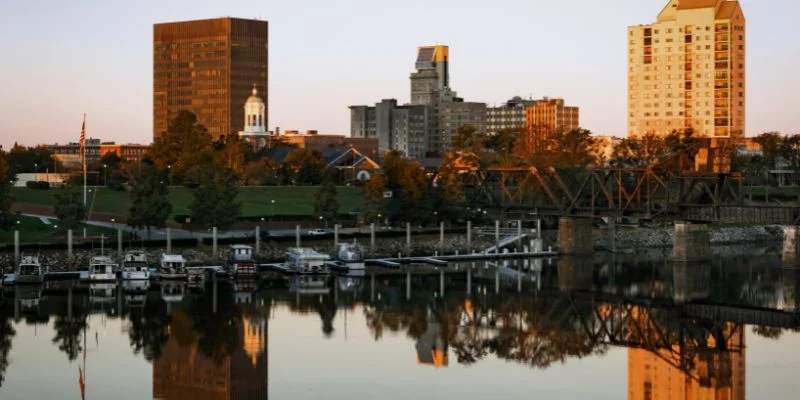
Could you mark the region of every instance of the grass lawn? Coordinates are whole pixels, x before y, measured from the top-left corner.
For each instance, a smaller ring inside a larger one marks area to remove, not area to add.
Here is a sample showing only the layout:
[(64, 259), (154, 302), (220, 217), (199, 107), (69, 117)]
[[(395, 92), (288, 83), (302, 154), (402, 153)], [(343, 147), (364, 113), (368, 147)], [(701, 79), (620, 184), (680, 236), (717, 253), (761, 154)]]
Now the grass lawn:
[[(281, 187), (244, 187), (240, 189), (238, 199), (242, 204), (242, 216), (295, 215), (311, 215), (313, 211), (313, 205), (314, 197), (317, 187), (305, 187), (283, 186)], [(88, 200), (92, 207), (93, 212), (122, 216), (126, 215), (130, 206), (129, 193), (100, 188), (90, 193)], [(55, 202), (56, 189), (48, 190), (37, 190), (25, 188), (14, 188), (13, 193), (16, 203), (23, 204), (52, 207)], [(363, 192), (361, 188), (349, 187), (337, 187), (341, 213), (345, 213), (363, 207)], [(170, 192), (170, 200), (173, 206), (173, 214), (189, 214), (188, 207), (192, 200), (192, 195), (189, 189), (182, 187), (171, 187)], [(271, 200), (276, 200), (273, 207)]]
[[(13, 244), (14, 236), (14, 230), (20, 230), (20, 241), (23, 243), (49, 243), (61, 241), (66, 242), (66, 232), (59, 232), (56, 228), (58, 221), (54, 219), (50, 219), (51, 225), (47, 225), (38, 218), (22, 216), (18, 218), (19, 224), (8, 231), (0, 231), (0, 243)], [(108, 237), (115, 237), (116, 233), (110, 229), (88, 225), (86, 227), (88, 236), (98, 236), (102, 234)], [(78, 228), (74, 233), (76, 239), (82, 236), (82, 228)]]

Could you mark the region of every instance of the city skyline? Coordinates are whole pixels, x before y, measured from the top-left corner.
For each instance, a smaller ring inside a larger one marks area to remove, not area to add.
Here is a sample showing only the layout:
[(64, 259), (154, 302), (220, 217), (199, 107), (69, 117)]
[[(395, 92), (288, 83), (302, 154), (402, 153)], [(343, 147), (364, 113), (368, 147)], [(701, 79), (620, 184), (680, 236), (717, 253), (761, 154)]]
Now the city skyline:
[[(301, 12), (297, 5), (257, 6), (251, 2), (180, 4), (173, 3), (127, 11), (124, 19), (103, 17), (119, 13), (119, 3), (87, 2), (67, 8), (59, 2), (8, 5), (0, 19), (0, 45), (8, 53), (3, 82), (5, 90), (0, 109), (4, 124), (0, 131), (0, 145), (9, 146), (17, 141), (25, 145), (77, 141), (82, 112), (88, 113), (88, 135), (122, 143), (149, 143), (152, 136), (152, 27), (155, 23), (226, 16), (264, 19), (270, 23), (270, 129), (315, 129), (323, 133), (347, 134), (349, 128), (348, 104), (368, 103), (392, 93), (401, 104), (407, 102), (407, 79), (416, 47), (437, 43), (451, 46), (451, 84), (466, 99), (498, 105), (514, 95), (563, 97), (581, 108), (581, 125), (599, 135), (626, 136), (626, 45), (624, 41), (628, 26), (652, 22), (654, 12), (665, 6), (666, 0), (625, 1), (614, 7), (584, 1), (584, 7), (540, 1), (514, 3), (502, 8), (488, 8), (477, 3), (441, 2), (433, 5), (414, 0), (392, 10), (366, 2), (352, 1), (335, 8), (330, 4), (315, 1)], [(800, 83), (789, 74), (800, 58), (787, 49), (793, 48), (790, 15), (800, 7), (786, 0), (761, 1), (741, 0), (748, 25), (748, 69), (747, 137), (772, 130), (795, 134), (800, 117), (792, 112), (793, 96)], [(425, 29), (408, 30), (409, 22), (421, 15), (444, 15)], [(530, 42), (529, 37), (546, 35), (547, 41)], [(38, 22), (35, 28), (25, 23), (34, 17)], [(340, 23), (357, 17), (358, 24)], [(48, 116), (36, 118), (44, 108)]]

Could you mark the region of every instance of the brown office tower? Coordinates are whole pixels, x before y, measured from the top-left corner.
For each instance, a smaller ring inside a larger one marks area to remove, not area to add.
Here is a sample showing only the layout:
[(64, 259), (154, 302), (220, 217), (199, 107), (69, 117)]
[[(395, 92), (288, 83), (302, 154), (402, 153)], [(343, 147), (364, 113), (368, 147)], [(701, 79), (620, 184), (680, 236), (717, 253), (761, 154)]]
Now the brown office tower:
[(169, 121), (181, 110), (190, 110), (196, 114), (200, 123), (206, 126), (214, 137), (238, 132), (244, 129), (244, 106), (255, 85), (261, 97), (268, 107), (268, 21), (225, 18), (158, 24), (154, 24), (154, 89), (153, 108), (154, 140), (167, 130)]

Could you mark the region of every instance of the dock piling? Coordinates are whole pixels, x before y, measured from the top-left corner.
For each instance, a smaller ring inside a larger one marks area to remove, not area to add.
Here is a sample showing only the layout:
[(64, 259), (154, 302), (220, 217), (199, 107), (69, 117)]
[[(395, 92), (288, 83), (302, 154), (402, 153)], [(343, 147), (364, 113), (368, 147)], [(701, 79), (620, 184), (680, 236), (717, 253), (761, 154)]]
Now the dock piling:
[(495, 253), (499, 253), (500, 247), (500, 221), (496, 219), (495, 224), (495, 236), (496, 242)]
[(73, 256), (73, 230), (69, 229), (67, 233), (68, 251), (68, 258), (71, 263)]
[(467, 237), (467, 248), (470, 249), (471, 249), (472, 228), (472, 221), (470, 220), (471, 221), (467, 221), (467, 233), (466, 231)]
[(444, 296), (445, 290), (444, 271), (442, 268), (440, 271), (440, 297), (443, 298)]
[(496, 268), (495, 273), (495, 294), (499, 294), (500, 292), (500, 275), (499, 268)]
[(375, 223), (371, 223), (370, 226), (370, 243), (371, 249), (374, 253), (376, 241), (376, 236)]
[(118, 257), (121, 261), (123, 257), (123, 236), (122, 229), (118, 227), (117, 232), (117, 243)]
[(339, 224), (335, 224), (334, 227), (334, 245), (338, 245), (339, 241)]
[(406, 238), (407, 250), (410, 256), (411, 252), (411, 223), (407, 223), (406, 226)]
[(406, 300), (410, 300), (411, 294), (411, 275), (410, 270), (407, 270), (406, 281)]
[(296, 246), (298, 249), (301, 245), (301, 227), (300, 225), (296, 225)]
[(472, 295), (471, 294), (472, 280), (472, 270), (474, 267), (474, 261), (471, 266), (472, 267), (467, 268), (467, 286), (466, 291), (468, 296)]
[(370, 285), (370, 301), (373, 302), (375, 301), (375, 274), (373, 273), (371, 274)]
[(255, 231), (255, 253), (256, 255), (260, 254), (261, 241), (260, 230), (260, 226), (256, 226)]
[(17, 229), (14, 232), (14, 252), (15, 262), (14, 260), (15, 265), (18, 265), (21, 260), (20, 259), (20, 233)]
[(213, 227), (212, 230), (212, 248), (213, 256), (215, 259), (218, 255), (218, 232), (217, 227)]
[(171, 253), (172, 251), (171, 231), (171, 228), (167, 227), (165, 228), (166, 242), (166, 249), (167, 253)]
[(442, 220), (442, 222), (440, 222), (440, 248), (443, 249), (444, 249), (445, 237), (445, 224)]

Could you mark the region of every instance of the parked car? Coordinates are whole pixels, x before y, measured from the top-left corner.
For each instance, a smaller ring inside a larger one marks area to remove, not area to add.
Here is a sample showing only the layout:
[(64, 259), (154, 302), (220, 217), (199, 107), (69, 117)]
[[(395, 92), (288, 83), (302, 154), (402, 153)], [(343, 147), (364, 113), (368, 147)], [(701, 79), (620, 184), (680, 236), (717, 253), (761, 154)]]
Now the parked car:
[(313, 229), (308, 231), (308, 235), (313, 236), (321, 236), (330, 234), (330, 231), (329, 231), (322, 229)]

